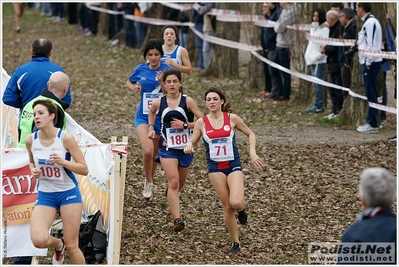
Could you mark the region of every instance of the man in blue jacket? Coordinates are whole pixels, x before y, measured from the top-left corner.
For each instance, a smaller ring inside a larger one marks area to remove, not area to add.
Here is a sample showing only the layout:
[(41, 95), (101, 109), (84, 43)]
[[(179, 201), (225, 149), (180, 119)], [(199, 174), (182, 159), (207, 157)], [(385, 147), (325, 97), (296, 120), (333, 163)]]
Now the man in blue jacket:
[[(31, 61), (20, 66), (13, 73), (7, 85), (2, 99), (4, 104), (22, 110), (28, 102), (42, 94), (42, 89), (47, 89), (47, 83), (52, 73), (58, 71), (65, 72), (62, 67), (54, 63), (50, 62), (50, 57), (52, 54), (52, 42), (46, 39), (35, 39), (32, 44), (31, 51), (32, 57)], [(70, 88), (68, 88), (68, 92), (62, 100), (67, 104), (71, 104), (72, 98)]]
[[(396, 215), (391, 208), (396, 200), (396, 178), (384, 168), (367, 168), (362, 172), (359, 184), (359, 188), (360, 200), (364, 209), (362, 213), (358, 215), (358, 221), (346, 230), (342, 237), (342, 243), (360, 243), (374, 244), (378, 242), (387, 243), (392, 243), (391, 250), (396, 252), (396, 230), (397, 224)], [(352, 264), (372, 264), (372, 262), (349, 262)], [(396, 254), (392, 259), (392, 264), (396, 264)], [(348, 264), (348, 262), (338, 262), (338, 264)], [(344, 255), (339, 255), (338, 259), (342, 259)]]
[[(261, 45), (263, 49), (263, 56), (272, 61), (273, 61), (274, 54), (276, 49), (276, 40), (277, 34), (272, 27), (263, 27), (261, 37)], [(265, 81), (266, 85), (265, 90), (268, 93), (263, 96), (267, 99), (278, 98), (278, 89), (275, 84), (273, 76), (271, 74), (271, 70), (269, 64), (263, 63), (264, 67)], [(277, 21), (281, 13), (283, 8), (278, 4), (280, 3), (265, 2), (262, 6), (263, 15), (265, 16), (265, 19), (272, 21)]]

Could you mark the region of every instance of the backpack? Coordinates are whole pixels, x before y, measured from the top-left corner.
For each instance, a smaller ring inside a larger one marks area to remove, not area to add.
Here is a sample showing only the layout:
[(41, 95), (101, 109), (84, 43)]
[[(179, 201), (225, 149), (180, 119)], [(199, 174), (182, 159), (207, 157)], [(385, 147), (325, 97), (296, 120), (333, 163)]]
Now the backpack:
[(84, 255), (87, 264), (102, 263), (106, 257), (107, 247), (107, 235), (103, 225), (102, 220), (101, 211), (99, 210), (93, 215), (88, 216), (88, 222), (81, 224), (79, 235), (79, 247)]

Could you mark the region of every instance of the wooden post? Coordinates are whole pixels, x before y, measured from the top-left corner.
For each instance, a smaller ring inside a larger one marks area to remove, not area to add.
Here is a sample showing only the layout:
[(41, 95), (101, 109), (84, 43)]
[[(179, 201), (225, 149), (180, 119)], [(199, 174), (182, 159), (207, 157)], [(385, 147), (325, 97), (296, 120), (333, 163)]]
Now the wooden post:
[[(124, 191), (125, 187), (126, 165), (127, 159), (127, 155), (118, 154), (114, 156), (114, 187), (113, 192), (115, 201), (114, 212), (114, 216), (113, 223), (111, 227), (114, 227), (114, 243), (113, 264), (118, 266), (120, 258), (121, 236), (122, 229), (123, 215)], [(111, 143), (117, 142), (117, 138), (113, 136), (111, 139)], [(128, 143), (128, 137), (124, 136), (122, 141)]]

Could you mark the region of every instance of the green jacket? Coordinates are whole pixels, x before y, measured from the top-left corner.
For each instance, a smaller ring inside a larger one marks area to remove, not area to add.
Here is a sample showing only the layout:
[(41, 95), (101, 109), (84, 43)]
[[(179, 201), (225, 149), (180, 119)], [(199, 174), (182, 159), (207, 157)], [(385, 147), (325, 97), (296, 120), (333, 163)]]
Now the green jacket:
[(65, 130), (66, 126), (66, 120), (65, 111), (69, 106), (50, 91), (46, 89), (43, 89), (42, 94), (29, 102), (25, 106), (21, 112), (21, 116), (19, 122), (20, 137), (19, 139), (18, 148), (22, 148), (26, 147), (25, 141), (26, 137), (38, 129), (35, 126), (34, 119), (33, 104), (36, 100), (49, 99), (57, 105), (58, 112), (54, 121), (54, 126), (61, 129)]

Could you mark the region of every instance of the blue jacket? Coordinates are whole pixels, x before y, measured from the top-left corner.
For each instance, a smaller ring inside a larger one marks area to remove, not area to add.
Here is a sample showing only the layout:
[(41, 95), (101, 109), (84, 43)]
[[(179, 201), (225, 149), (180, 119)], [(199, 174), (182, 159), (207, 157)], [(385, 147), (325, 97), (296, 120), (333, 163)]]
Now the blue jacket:
[[(41, 94), (43, 89), (47, 89), (47, 83), (52, 73), (59, 71), (66, 73), (59, 65), (52, 63), (48, 57), (38, 56), (33, 56), (31, 61), (18, 67), (11, 76), (6, 88), (2, 99), (4, 104), (17, 108), (22, 109), (27, 103)], [(72, 100), (70, 89), (69, 88), (66, 96), (62, 99), (66, 104), (71, 104)]]
[[(261, 45), (264, 50), (272, 51), (276, 49), (276, 39), (277, 33), (275, 32), (273, 27), (262, 27)], [(264, 16), (266, 17), (264, 18), (273, 21), (277, 21), (283, 9), (279, 4), (276, 4), (275, 8), (271, 10), (270, 9), (271, 13), (269, 17)]]
[[(342, 237), (342, 242), (348, 242), (352, 243), (359, 242), (366, 242), (370, 243), (377, 242), (393, 242), (395, 246), (394, 250), (396, 251), (396, 232), (397, 223), (396, 216), (391, 209), (385, 209), (373, 217), (365, 216), (359, 221), (351, 226), (347, 229)], [(396, 256), (395, 258), (395, 264), (396, 262)]]

